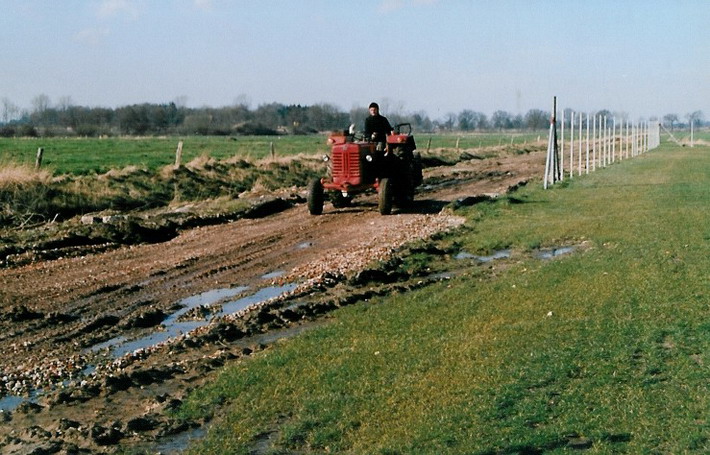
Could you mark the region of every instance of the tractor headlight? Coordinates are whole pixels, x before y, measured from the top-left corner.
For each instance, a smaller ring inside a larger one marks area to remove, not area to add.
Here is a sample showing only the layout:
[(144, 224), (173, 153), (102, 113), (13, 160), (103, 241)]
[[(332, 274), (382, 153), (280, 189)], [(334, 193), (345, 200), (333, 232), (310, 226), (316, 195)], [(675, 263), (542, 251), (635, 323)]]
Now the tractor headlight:
[(322, 158), (324, 162), (326, 162), (330, 161), (330, 157), (328, 155), (324, 155)]
[(368, 154), (365, 156), (365, 160), (372, 163), (373, 159), (372, 155)]

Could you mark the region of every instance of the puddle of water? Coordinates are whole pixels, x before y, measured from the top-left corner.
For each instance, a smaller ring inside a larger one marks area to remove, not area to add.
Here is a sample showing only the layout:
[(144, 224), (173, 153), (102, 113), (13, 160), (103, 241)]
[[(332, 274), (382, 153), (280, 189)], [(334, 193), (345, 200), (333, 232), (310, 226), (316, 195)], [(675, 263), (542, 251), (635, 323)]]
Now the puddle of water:
[[(179, 305), (187, 307), (187, 308), (179, 311), (180, 315), (176, 316), (178, 317), (195, 307), (203, 305), (209, 305), (217, 302), (223, 299), (229, 298), (239, 294), (240, 293), (245, 291), (249, 287), (242, 286), (232, 288), (223, 288), (210, 290), (197, 295), (186, 298), (179, 302)], [(174, 313), (173, 317), (178, 313)]]
[(165, 319), (161, 325), (161, 329), (140, 338), (130, 341), (123, 335), (95, 346), (91, 350), (110, 349), (112, 356), (117, 358), (140, 349), (146, 349), (168, 341), (193, 330), (208, 324), (216, 317), (233, 314), (245, 309), (250, 306), (271, 299), (296, 288), (297, 284), (288, 284), (283, 286), (272, 286), (261, 289), (251, 295), (234, 300), (225, 302), (220, 311), (211, 315), (205, 320), (178, 321), (180, 317), (192, 309), (201, 306), (213, 304), (244, 292), (249, 287), (239, 287), (227, 289), (217, 289), (184, 299), (178, 303), (182, 308)]
[(511, 251), (507, 249), (505, 250), (500, 250), (489, 256), (476, 256), (476, 260), (483, 262), (488, 262), (499, 259), (508, 258), (511, 256)]
[(114, 338), (95, 345), (91, 347), (90, 351), (99, 351), (104, 349), (109, 348), (117, 344), (125, 342), (128, 339), (124, 336), (120, 336)]
[(192, 440), (200, 439), (204, 437), (206, 433), (206, 429), (199, 427), (178, 434), (161, 439), (159, 443), (153, 449), (153, 453), (157, 453), (167, 455), (176, 455), (181, 453), (188, 447)]
[(234, 314), (254, 304), (274, 298), (286, 292), (288, 292), (296, 288), (296, 284), (289, 284), (282, 286), (275, 286), (263, 288), (252, 295), (230, 302), (225, 303), (222, 308), (222, 311), (218, 315)]
[(511, 256), (511, 250), (506, 249), (504, 250), (495, 251), (493, 255), (487, 256), (482, 256), (474, 255), (470, 253), (464, 251), (460, 252), (453, 257), (458, 260), (469, 259), (474, 259), (480, 262), (484, 262), (484, 263), (499, 259), (508, 258)]
[(186, 333), (197, 328), (207, 324), (207, 321), (188, 321), (184, 322), (176, 322), (165, 326), (165, 331), (159, 331), (135, 340), (121, 343), (112, 347), (112, 353), (114, 357), (120, 357), (128, 353), (138, 350), (154, 346)]
[(26, 397), (16, 396), (9, 395), (4, 397), (0, 398), (0, 412), (5, 412), (14, 410), (27, 399)]
[(555, 257), (563, 255), (568, 254), (574, 251), (575, 247), (570, 246), (568, 247), (563, 247), (552, 249), (542, 250), (536, 253), (536, 257), (540, 259), (551, 259)]
[(280, 270), (268, 273), (261, 276), (262, 279), (272, 279), (280, 277), (284, 275), (285, 271)]
[(166, 330), (157, 331), (137, 340), (130, 341), (124, 336), (119, 336), (91, 347), (91, 351), (98, 351), (106, 348), (111, 349), (114, 356), (118, 357), (138, 349), (149, 347), (175, 337), (206, 324), (206, 321), (190, 321), (178, 322), (179, 318), (189, 311), (200, 306), (210, 305), (243, 292), (249, 288), (243, 286), (232, 288), (223, 288), (207, 291), (181, 300), (178, 304), (182, 308), (166, 318), (161, 324)]
[(96, 366), (92, 364), (87, 364), (83, 370), (81, 371), (80, 376), (88, 376), (92, 374), (96, 371)]
[(43, 389), (38, 389), (30, 391), (29, 396), (24, 396), (8, 395), (0, 398), (0, 412), (9, 412), (13, 411), (22, 404), (28, 402), (33, 403), (37, 403), (37, 397), (43, 393)]

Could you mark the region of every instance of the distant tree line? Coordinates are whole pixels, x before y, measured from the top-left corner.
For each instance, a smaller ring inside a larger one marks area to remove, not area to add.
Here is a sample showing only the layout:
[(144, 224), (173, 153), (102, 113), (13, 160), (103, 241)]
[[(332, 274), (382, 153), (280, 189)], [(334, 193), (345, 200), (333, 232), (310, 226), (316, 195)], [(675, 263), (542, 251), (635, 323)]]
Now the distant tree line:
[[(7, 98), (0, 99), (0, 136), (86, 136), (143, 135), (257, 135), (306, 134), (347, 128), (352, 123), (360, 131), (369, 112), (365, 106), (354, 108), (345, 113), (332, 104), (318, 104), (307, 106), (276, 103), (264, 104), (252, 110), (246, 102), (218, 108), (207, 107), (189, 108), (179, 101), (161, 104), (138, 104), (113, 108), (75, 106), (67, 96), (54, 105), (47, 95), (40, 95), (32, 100), (32, 110), (21, 110)], [(498, 110), (489, 117), (484, 113), (466, 109), (457, 114), (449, 113), (441, 119), (433, 120), (424, 112), (402, 114), (398, 107), (389, 112), (384, 108), (383, 113), (394, 123), (411, 123), (415, 130), (421, 132), (461, 132), (547, 129), (551, 113), (533, 108), (523, 115)], [(663, 119), (672, 129), (681, 125), (676, 114), (668, 114)], [(703, 122), (703, 113), (698, 111), (686, 116), (688, 120), (694, 120), (696, 125), (701, 126)], [(600, 113), (612, 115), (607, 110)]]

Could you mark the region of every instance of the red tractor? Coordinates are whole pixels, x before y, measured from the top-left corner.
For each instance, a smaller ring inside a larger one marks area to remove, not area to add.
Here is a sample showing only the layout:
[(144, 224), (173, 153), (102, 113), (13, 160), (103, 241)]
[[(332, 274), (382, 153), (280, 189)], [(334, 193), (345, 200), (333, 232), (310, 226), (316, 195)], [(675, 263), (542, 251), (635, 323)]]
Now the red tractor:
[(309, 212), (314, 215), (320, 215), (323, 210), (326, 190), (332, 194), (331, 201), (336, 208), (348, 206), (355, 195), (374, 189), (379, 194), (378, 211), (384, 215), (390, 214), (394, 205), (407, 208), (413, 202), (415, 188), (422, 183), (422, 166), (409, 123), (395, 125), (393, 134), (387, 136), (385, 150), (378, 150), (377, 143), (368, 141), (361, 137), (357, 137), (353, 132), (343, 131), (335, 132), (330, 135), (328, 142), (332, 147), (330, 156), (324, 158), (329, 165), (329, 177), (311, 180), (308, 187), (307, 201)]

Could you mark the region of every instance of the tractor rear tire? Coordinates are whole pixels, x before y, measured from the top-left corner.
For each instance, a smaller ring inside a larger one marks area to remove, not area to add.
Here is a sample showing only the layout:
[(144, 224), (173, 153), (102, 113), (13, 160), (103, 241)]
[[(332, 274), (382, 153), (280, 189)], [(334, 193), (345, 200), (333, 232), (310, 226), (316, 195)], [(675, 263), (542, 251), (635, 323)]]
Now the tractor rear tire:
[(310, 215), (318, 215), (322, 214), (323, 210), (324, 200), (324, 190), (322, 185), (319, 179), (314, 179), (309, 182), (308, 188), (307, 199), (307, 204)]
[(381, 215), (389, 215), (392, 211), (394, 192), (393, 182), (388, 178), (382, 178), (379, 183), (379, 202), (378, 207)]

